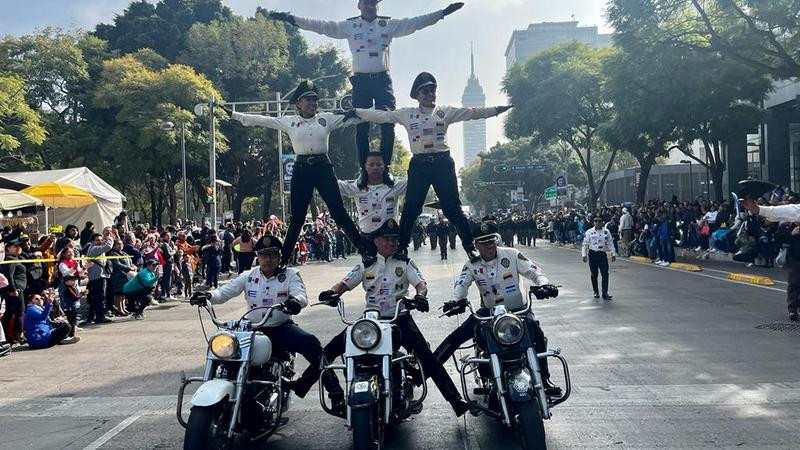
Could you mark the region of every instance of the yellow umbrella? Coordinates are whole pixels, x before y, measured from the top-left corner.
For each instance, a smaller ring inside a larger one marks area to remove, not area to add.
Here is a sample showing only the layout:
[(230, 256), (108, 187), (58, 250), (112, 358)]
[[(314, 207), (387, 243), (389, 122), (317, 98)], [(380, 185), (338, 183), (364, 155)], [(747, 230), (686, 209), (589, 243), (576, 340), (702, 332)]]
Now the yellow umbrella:
[(22, 192), (40, 199), (47, 207), (72, 208), (76, 208), (90, 205), (96, 203), (96, 199), (88, 192), (75, 186), (63, 183), (48, 182), (31, 186), (21, 191)]

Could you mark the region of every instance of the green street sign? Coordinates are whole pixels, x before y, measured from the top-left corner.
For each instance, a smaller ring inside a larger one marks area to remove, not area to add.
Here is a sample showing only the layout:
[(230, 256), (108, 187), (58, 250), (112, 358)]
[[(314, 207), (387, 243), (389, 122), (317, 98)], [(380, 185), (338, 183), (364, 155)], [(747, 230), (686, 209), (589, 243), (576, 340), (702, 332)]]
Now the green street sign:
[(556, 198), (557, 196), (557, 188), (555, 186), (547, 188), (544, 192), (545, 196), (545, 199), (549, 199)]
[(498, 164), (493, 167), (495, 173), (507, 173), (509, 170), (509, 166), (506, 164)]

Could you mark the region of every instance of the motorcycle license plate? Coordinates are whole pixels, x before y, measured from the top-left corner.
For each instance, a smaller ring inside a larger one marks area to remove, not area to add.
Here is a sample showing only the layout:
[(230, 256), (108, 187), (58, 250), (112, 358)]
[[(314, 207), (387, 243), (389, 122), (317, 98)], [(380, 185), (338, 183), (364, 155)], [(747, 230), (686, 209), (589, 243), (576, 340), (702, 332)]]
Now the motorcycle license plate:
[(369, 389), (369, 382), (365, 381), (360, 381), (362, 382), (356, 382), (354, 385), (354, 393), (360, 393), (367, 392)]

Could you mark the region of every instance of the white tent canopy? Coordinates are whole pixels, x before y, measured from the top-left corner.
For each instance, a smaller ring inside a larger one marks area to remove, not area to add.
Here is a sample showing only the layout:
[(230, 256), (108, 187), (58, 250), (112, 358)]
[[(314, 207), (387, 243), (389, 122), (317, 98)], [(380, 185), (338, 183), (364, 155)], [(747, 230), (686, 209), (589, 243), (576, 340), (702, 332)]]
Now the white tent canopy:
[[(55, 223), (63, 225), (74, 224), (80, 229), (88, 221), (94, 222), (96, 229), (112, 224), (115, 217), (122, 211), (125, 198), (121, 193), (86, 167), (38, 171), (0, 173), (0, 188), (21, 190), (33, 185), (48, 182), (66, 183), (85, 190), (93, 195), (98, 201), (94, 204), (80, 208), (58, 208), (54, 214), (56, 219)], [(40, 223), (44, 223), (44, 217), (40, 217)]]

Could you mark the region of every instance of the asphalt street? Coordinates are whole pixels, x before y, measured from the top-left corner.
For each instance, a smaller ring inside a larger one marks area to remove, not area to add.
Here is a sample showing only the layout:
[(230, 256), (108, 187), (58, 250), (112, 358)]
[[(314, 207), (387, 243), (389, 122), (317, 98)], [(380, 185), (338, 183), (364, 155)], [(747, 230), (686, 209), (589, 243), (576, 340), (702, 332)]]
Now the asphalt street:
[[(553, 283), (562, 285), (560, 298), (536, 303), (534, 308), (552, 347), (559, 346), (570, 363), (574, 396), (554, 411), (554, 418), (546, 423), (548, 445), (550, 449), (654, 448), (709, 449), (713, 448), (796, 449), (800, 444), (800, 330), (787, 323), (784, 286), (760, 287), (726, 280), (725, 265), (694, 273), (619, 260), (611, 265), (611, 302), (592, 299), (587, 270), (575, 249), (540, 246), (521, 250), (540, 264)], [(145, 321), (119, 320), (114, 324), (86, 328), (79, 344), (34, 351), (22, 349), (0, 360), (0, 449), (169, 449), (182, 447), (183, 430), (174, 417), (180, 371), (193, 375), (201, 374), (206, 346), (196, 308), (176, 301), (147, 312)], [(387, 449), (504, 449), (516, 446), (514, 435), (484, 416), (456, 418), (430, 382), (431, 393), (422, 413), (390, 432)], [(348, 449), (352, 439), (341, 420), (324, 414), (313, 394), (304, 399), (293, 399), (288, 424), (263, 447), (279, 449)], [(440, 261), (438, 254), (425, 247), (412, 254), (429, 281), (432, 311), (449, 298), (454, 280), (465, 261), (462, 250), (451, 251), (450, 261)], [(333, 285), (357, 262), (354, 256), (345, 261), (310, 265), (301, 269), (311, 297)], [(333, 308), (316, 307), (302, 311), (296, 322), (325, 342), (344, 328)], [(413, 314), (433, 347), (458, 325), (458, 319), (440, 319), (434, 312)], [(235, 318), (246, 308), (243, 300), (238, 297), (217, 308), (220, 317)], [(345, 299), (352, 315), (364, 304), (362, 292), (351, 292)], [(787, 329), (775, 332), (763, 326)], [(298, 357), (300, 371), (306, 363)], [(557, 384), (560, 371), (554, 370)]]

